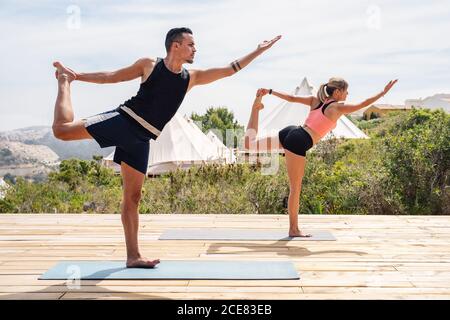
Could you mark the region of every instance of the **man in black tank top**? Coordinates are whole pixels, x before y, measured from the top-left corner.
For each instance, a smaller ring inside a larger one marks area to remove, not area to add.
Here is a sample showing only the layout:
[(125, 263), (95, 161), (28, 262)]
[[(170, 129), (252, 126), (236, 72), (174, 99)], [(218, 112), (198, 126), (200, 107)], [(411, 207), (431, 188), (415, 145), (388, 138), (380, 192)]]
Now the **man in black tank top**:
[[(279, 40), (282, 36), (260, 43), (256, 49), (247, 55), (225, 66), (203, 70), (186, 70), (183, 65), (193, 63), (196, 51), (194, 38), (191, 30), (187, 28), (174, 28), (167, 33), (165, 44), (167, 54), (164, 59), (141, 58), (129, 66), (112, 72), (78, 73), (64, 66), (59, 62), (53, 62), (56, 69), (55, 75), (58, 80), (58, 94), (55, 105), (53, 131), (56, 138), (63, 140), (95, 139), (101, 147), (116, 146), (114, 161), (121, 165), (124, 192), (121, 210), (127, 250), (127, 267), (152, 268), (159, 263), (159, 259), (147, 259), (141, 255), (138, 245), (138, 208), (148, 163), (149, 140), (157, 137), (179, 108), (187, 92), (195, 86), (207, 84), (232, 75), (245, 67)], [(74, 120), (70, 94), (70, 83), (74, 80), (96, 83), (115, 83), (132, 80), (141, 77), (140, 87), (136, 95), (113, 110), (86, 119)]]

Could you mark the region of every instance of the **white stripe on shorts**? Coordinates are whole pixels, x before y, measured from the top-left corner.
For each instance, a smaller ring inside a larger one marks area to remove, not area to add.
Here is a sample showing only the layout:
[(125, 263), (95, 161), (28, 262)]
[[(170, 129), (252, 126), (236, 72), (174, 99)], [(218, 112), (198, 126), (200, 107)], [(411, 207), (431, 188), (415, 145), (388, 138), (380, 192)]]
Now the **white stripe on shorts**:
[(120, 114), (117, 112), (110, 112), (108, 113), (96, 115), (88, 118), (82, 119), (85, 120), (85, 127), (107, 120)]

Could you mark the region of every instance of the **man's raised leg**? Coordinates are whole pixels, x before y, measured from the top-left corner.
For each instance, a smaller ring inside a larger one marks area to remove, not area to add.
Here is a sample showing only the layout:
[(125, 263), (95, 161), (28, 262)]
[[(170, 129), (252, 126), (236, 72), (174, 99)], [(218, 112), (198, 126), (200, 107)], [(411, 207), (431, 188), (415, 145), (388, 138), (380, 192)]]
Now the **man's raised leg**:
[(68, 141), (69, 140), (92, 139), (91, 135), (89, 134), (84, 125), (84, 120), (78, 120), (74, 121), (74, 115), (71, 102), (70, 89), (70, 85), (76, 76), (73, 71), (65, 67), (60, 62), (55, 62), (54, 65), (56, 69), (55, 75), (58, 81), (58, 93), (55, 105), (54, 114), (54, 119), (52, 128), (55, 137), (59, 139)]

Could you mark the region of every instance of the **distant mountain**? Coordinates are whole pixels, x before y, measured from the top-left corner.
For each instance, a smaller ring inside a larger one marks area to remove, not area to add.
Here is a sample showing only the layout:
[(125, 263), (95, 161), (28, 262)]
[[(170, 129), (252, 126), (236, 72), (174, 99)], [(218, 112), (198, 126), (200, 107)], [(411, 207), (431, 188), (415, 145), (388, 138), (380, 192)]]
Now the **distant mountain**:
[(15, 141), (0, 141), (0, 166), (22, 165), (29, 164), (33, 164), (37, 163), (45, 165), (53, 165), (58, 162), (59, 158), (57, 154), (48, 147), (43, 145), (30, 145)]
[(10, 141), (2, 140), (0, 143), (0, 176), (7, 175), (30, 177), (34, 179), (44, 177), (58, 165), (59, 159), (58, 155), (48, 147), (43, 145), (31, 145), (16, 141)]
[(114, 149), (114, 147), (102, 149), (99, 147), (96, 141), (92, 140), (64, 141), (56, 139), (53, 135), (51, 127), (43, 126), (37, 126), (33, 127), (28, 127), (4, 132), (0, 132), (0, 143), (8, 141), (11, 142), (20, 142), (26, 145), (39, 145), (46, 146), (54, 152), (59, 158), (59, 160), (63, 160), (71, 158), (75, 158), (87, 160), (91, 160), (94, 155), (100, 155), (105, 156), (111, 153)]
[(433, 110), (438, 109), (443, 109), (445, 112), (450, 113), (450, 94), (449, 94), (439, 93), (441, 94), (436, 94), (432, 96), (427, 97), (423, 99), (408, 99), (405, 101), (405, 105), (409, 107), (412, 107), (425, 108)]

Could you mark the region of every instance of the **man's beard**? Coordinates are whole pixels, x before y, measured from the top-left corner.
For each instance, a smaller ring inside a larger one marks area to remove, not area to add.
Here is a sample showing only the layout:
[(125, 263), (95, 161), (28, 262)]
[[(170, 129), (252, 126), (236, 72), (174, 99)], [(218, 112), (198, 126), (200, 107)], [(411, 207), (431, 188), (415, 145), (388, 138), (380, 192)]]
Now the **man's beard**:
[(186, 63), (193, 64), (194, 60), (192, 59), (188, 59), (187, 58)]

